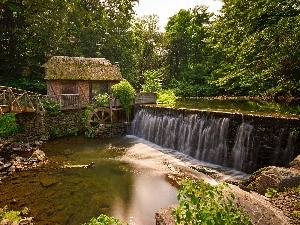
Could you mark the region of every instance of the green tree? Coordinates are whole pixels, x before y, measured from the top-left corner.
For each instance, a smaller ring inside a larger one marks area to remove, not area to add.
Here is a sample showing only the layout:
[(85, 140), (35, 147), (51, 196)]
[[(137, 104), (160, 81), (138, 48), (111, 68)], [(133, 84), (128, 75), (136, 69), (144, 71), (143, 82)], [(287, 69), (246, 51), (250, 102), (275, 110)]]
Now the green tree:
[(142, 17), (135, 19), (132, 25), (134, 45), (133, 56), (135, 63), (135, 76), (132, 82), (137, 89), (140, 89), (142, 84), (145, 82), (143, 74), (147, 71), (159, 71), (161, 68), (163, 60), (163, 43), (164, 37), (160, 30), (158, 25), (159, 19), (157, 15), (147, 15)]
[(142, 92), (157, 92), (161, 90), (162, 88), (162, 80), (157, 71), (150, 71), (148, 70), (143, 73), (144, 80), (144, 84), (142, 86)]
[(213, 37), (211, 40), (214, 45), (216, 50), (222, 55), (219, 65), (214, 71), (211, 82), (229, 94), (234, 95), (261, 95), (273, 97), (289, 94), (294, 95), (298, 95), (300, 90), (300, 84), (298, 76), (300, 72), (300, 30), (299, 26), (300, 18), (300, 3), (296, 1), (290, 0), (283, 1), (279, 0), (270, 1), (262, 0), (253, 1), (247, 0), (238, 0), (236, 1), (225, 1), (219, 17), (214, 25)]
[(57, 55), (94, 57), (105, 57), (113, 63), (119, 61), (124, 77), (131, 75), (133, 66), (131, 54), (132, 33), (130, 29), (132, 17), (134, 16), (133, 7), (137, 0), (106, 0), (102, 1), (88, 0), (54, 0), (50, 1), (46, 0), (0, 0), (0, 82), (6, 85), (19, 87), (35, 91), (46, 92), (41, 66), (52, 56)]
[[(177, 92), (177, 94), (193, 96), (206, 94), (202, 88), (208, 86), (207, 81), (207, 77), (209, 77), (211, 73), (211, 66), (210, 66), (213, 49), (207, 41), (210, 35), (210, 29), (211, 19), (214, 14), (207, 12), (207, 7), (201, 5), (189, 10), (181, 10), (170, 19), (166, 27), (167, 47), (168, 56), (167, 57), (166, 65), (169, 75), (169, 81), (173, 79), (171, 87), (173, 88), (179, 85), (185, 87), (184, 92)], [(195, 86), (193, 92), (189, 91)]]

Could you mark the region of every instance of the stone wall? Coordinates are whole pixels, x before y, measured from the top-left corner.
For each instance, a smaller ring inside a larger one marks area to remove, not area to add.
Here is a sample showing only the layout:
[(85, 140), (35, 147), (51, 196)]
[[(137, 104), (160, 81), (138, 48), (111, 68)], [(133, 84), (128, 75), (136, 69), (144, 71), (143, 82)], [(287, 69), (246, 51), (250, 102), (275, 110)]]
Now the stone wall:
[(70, 110), (66, 111), (62, 111), (60, 114), (54, 115), (50, 115), (46, 112), (41, 114), (35, 113), (25, 113), (17, 114), (16, 116), (18, 123), (24, 127), (24, 131), (23, 134), (24, 138), (31, 140), (47, 140), (51, 137), (56, 137), (73, 134), (83, 130), (82, 115), (84, 110)]
[(64, 110), (66, 111), (62, 111), (60, 114), (54, 115), (50, 115), (46, 113), (44, 119), (46, 130), (50, 137), (56, 137), (68, 135), (73, 135), (78, 133), (78, 132), (83, 130), (83, 126), (82, 117), (84, 110)]
[(122, 123), (116, 123), (112, 124), (100, 124), (100, 125), (95, 131), (95, 137), (100, 138), (110, 138), (117, 137), (125, 135), (126, 129), (126, 124)]
[[(55, 115), (50, 115), (47, 113), (40, 114), (32, 113), (27, 113), (17, 114), (16, 116), (18, 124), (22, 125), (24, 128), (24, 132), (19, 136), (24, 140), (47, 140), (53, 137), (59, 137), (69, 135), (74, 135), (80, 132), (84, 131), (84, 125), (82, 120), (82, 116), (84, 112), (84, 109), (76, 109), (72, 110), (67, 110), (63, 111), (59, 114)], [(102, 124), (97, 128), (92, 131), (93, 132), (91, 136), (99, 138), (109, 138), (114, 137), (121, 136), (125, 134), (127, 125), (124, 123), (114, 123), (112, 124)], [(121, 119), (125, 116), (120, 111), (118, 115)]]

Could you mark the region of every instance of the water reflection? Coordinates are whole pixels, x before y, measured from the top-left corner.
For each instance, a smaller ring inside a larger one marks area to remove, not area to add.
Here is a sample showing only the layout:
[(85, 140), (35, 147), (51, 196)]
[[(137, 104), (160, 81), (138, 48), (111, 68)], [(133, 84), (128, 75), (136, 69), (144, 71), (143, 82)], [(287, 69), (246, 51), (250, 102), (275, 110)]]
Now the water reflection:
[[(35, 217), (36, 224), (43, 225), (61, 224), (76, 225), (89, 221), (92, 217), (96, 217), (101, 214), (112, 215), (132, 224), (145, 225), (155, 224), (155, 212), (161, 208), (177, 202), (177, 190), (165, 181), (166, 172), (160, 159), (151, 159), (156, 162), (155, 167), (144, 166), (142, 161), (133, 162), (126, 159), (126, 153), (136, 146), (136, 140), (129, 138), (120, 138), (104, 140), (93, 140), (80, 137), (75, 137), (67, 140), (60, 140), (47, 143), (44, 150), (52, 162), (48, 167), (34, 171), (21, 172), (7, 179), (1, 186), (0, 207), (7, 205), (12, 209), (19, 209), (26, 206), (31, 210), (31, 216)], [(93, 168), (60, 168), (64, 165), (84, 165), (94, 162)]]

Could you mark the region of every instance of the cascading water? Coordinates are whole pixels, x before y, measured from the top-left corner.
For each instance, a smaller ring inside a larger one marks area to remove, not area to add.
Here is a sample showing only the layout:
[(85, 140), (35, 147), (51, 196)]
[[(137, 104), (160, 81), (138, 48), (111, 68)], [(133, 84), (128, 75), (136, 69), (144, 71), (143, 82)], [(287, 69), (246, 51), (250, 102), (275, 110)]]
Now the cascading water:
[[(289, 121), (284, 119), (274, 118), (255, 117), (251, 115), (234, 114), (193, 110), (164, 108), (148, 107), (141, 107), (135, 112), (135, 117), (132, 123), (132, 130), (131, 134), (156, 144), (162, 147), (177, 150), (198, 160), (226, 167), (230, 167), (243, 172), (251, 173), (255, 170), (267, 165), (286, 166), (292, 160), (295, 153), (293, 134), (291, 127), (297, 125), (294, 120)], [(267, 124), (270, 120), (272, 125)]]
[(165, 148), (169, 148), (177, 150), (200, 160), (207, 162), (224, 166), (228, 166), (227, 157), (227, 135), (229, 123), (229, 119), (227, 118), (218, 119), (213, 117), (200, 117), (196, 114), (186, 116), (180, 115), (177, 117), (171, 117), (167, 115), (161, 116), (150, 115), (146, 110), (142, 109), (136, 113), (132, 126), (132, 134), (161, 146)]
[(248, 159), (249, 153), (250, 152), (252, 148), (251, 144), (254, 143), (250, 140), (251, 136), (251, 133), (253, 129), (253, 126), (247, 123), (243, 123), (239, 126), (238, 131), (236, 137), (234, 146), (232, 150), (233, 164), (233, 168), (234, 168), (241, 171), (243, 170), (243, 166), (247, 164), (250, 164), (254, 161)]

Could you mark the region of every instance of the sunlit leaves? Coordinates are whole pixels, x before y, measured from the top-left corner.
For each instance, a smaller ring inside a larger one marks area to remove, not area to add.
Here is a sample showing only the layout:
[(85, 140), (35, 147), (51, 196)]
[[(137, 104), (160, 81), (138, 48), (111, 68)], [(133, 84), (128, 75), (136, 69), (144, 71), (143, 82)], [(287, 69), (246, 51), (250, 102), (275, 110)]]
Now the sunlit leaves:
[(240, 209), (235, 206), (232, 201), (234, 197), (226, 183), (215, 186), (209, 184), (204, 182), (203, 180), (195, 181), (185, 179), (183, 181), (178, 194), (179, 198), (179, 204), (173, 212), (176, 218), (176, 224), (182, 225), (199, 224), (215, 224), (222, 225), (220, 224), (228, 225), (226, 224), (237, 225), (248, 225), (252, 224), (249, 216)]
[(223, 55), (223, 62), (213, 74), (218, 79), (211, 82), (223, 88), (231, 94), (251, 94), (255, 95), (262, 94), (266, 94), (272, 96), (290, 94), (294, 95), (299, 94), (297, 81), (300, 70), (299, 66), (300, 62), (300, 34), (299, 27), (300, 9), (299, 4), (292, 0), (282, 1), (277, 0), (271, 1), (262, 0), (256, 1), (226, 1), (222, 9), (223, 15), (219, 17), (214, 26), (214, 36), (211, 40), (214, 45)]

